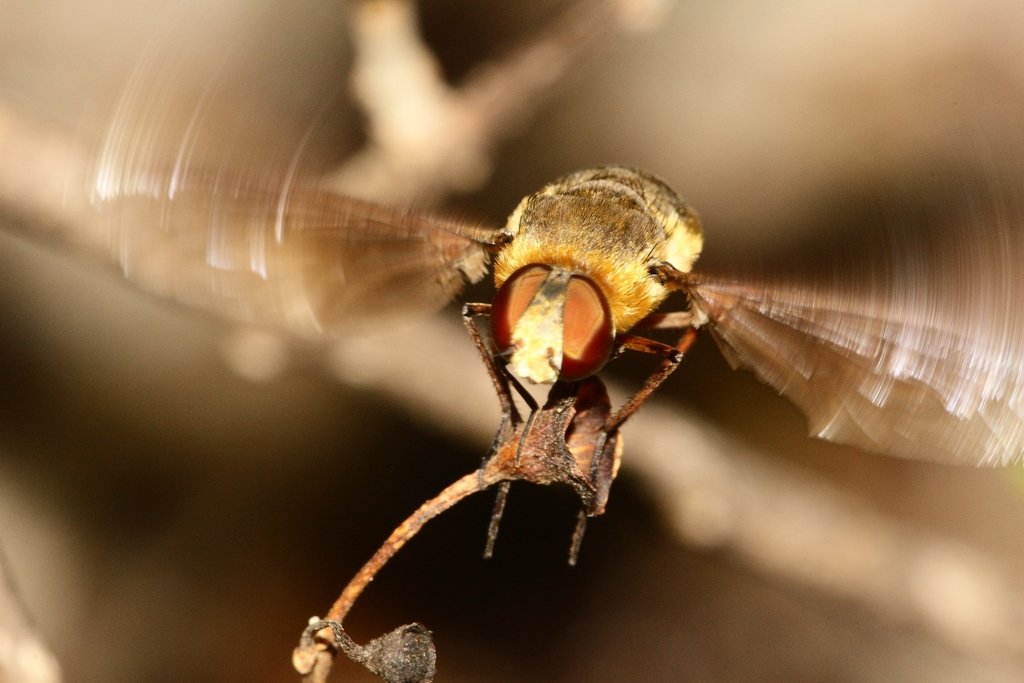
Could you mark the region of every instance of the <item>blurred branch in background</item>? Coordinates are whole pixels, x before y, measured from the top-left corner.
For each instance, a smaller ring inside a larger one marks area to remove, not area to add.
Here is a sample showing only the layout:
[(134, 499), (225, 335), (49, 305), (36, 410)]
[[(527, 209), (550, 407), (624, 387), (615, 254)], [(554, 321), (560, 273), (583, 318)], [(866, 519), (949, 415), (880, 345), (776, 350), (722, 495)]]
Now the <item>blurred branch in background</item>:
[(385, 197), (396, 203), (431, 202), (453, 191), (466, 192), (480, 187), (490, 177), (496, 147), (521, 129), (568, 69), (618, 29), (651, 30), (668, 7), (667, 0), (600, 0), (574, 3), (538, 33), (499, 60), (476, 67), (466, 81), (456, 89), (445, 82), (435, 58), (419, 37), (415, 4), (404, 0), (373, 0), (354, 3), (350, 21), (355, 57), (350, 78), (354, 97), (367, 117), (370, 140), (367, 148), (354, 154), (329, 181), (341, 190), (358, 196)]
[(8, 572), (7, 563), (0, 553), (0, 683), (59, 683), (61, 678), (59, 665), (34, 628), (22, 605), (12, 578)]
[(86, 152), (75, 144), (69, 133), (52, 124), (37, 120), (8, 102), (0, 102), (0, 206), (6, 221), (19, 222), (38, 236), (75, 243), (82, 242), (96, 244), (101, 236), (96, 235), (92, 216), (79, 189), (84, 185), (87, 168)]

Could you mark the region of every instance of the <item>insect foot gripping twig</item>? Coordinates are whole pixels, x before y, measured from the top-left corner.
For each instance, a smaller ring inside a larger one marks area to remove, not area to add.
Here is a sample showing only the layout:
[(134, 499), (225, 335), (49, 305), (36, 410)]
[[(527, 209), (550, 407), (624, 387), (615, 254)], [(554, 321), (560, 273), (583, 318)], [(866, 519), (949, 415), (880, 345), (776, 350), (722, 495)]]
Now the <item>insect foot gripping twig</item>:
[[(559, 382), (554, 385), (543, 408), (534, 412), (527, 424), (527, 433), (516, 449), (498, 449), (485, 465), (485, 469), (493, 467), (507, 474), (507, 481), (518, 479), (538, 484), (564, 483), (573, 488), (581, 502), (581, 508), (570, 546), (569, 563), (575, 566), (587, 518), (603, 514), (612, 482), (617, 474), (622, 450), (622, 440), (618, 432), (620, 422), (609, 428), (612, 412), (606, 388), (595, 376), (576, 383)], [(494, 538), (488, 538), (488, 548), (493, 547)]]
[[(420, 624), (405, 625), (363, 646), (354, 643), (341, 626), (355, 601), (391, 557), (429, 521), (468, 496), (496, 485), (518, 480), (544, 485), (556, 483), (570, 485), (580, 498), (583, 517), (603, 514), (611, 482), (617, 472), (622, 443), (616, 429), (609, 430), (607, 426), (611, 411), (607, 390), (599, 379), (592, 377), (577, 383), (555, 383), (544, 406), (533, 411), (529, 419), (512, 424), (504, 420), (487, 458), (479, 470), (465, 475), (425, 503), (393, 531), (391, 535), (349, 583), (323, 619), (312, 619), (293, 654), (293, 665), (308, 683), (324, 682), (338, 651), (390, 682), (427, 683), (433, 678), (435, 657), (430, 632)], [(573, 538), (573, 553), (577, 552), (583, 527), (579, 524)]]

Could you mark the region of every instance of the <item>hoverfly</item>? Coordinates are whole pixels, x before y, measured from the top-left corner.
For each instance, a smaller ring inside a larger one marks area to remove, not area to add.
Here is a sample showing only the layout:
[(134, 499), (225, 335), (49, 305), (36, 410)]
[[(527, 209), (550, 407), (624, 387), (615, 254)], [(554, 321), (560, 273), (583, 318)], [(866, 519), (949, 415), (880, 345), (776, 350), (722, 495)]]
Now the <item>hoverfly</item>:
[[(492, 485), (500, 486), (488, 540), (489, 555), (509, 485), (523, 459), (541, 465), (557, 450), (534, 438), (530, 418), (550, 426), (570, 409), (599, 407), (600, 402), (564, 391), (571, 385), (598, 392), (593, 376), (625, 349), (662, 355), (662, 366), (618, 411), (597, 410), (601, 424), (589, 424), (579, 451), (561, 441), (576, 460), (603, 471), (582, 486), (583, 513), (600, 515), (619, 460), (617, 429), (679, 365), (698, 328), (707, 326), (732, 364), (748, 368), (804, 410), (816, 435), (899, 456), (983, 465), (1019, 462), (1024, 444), (1024, 319), (1018, 306), (1024, 287), (1016, 269), (1024, 260), (1020, 214), (1001, 213), (989, 228), (901, 253), (897, 248), (872, 266), (837, 272), (816, 286), (796, 278), (722, 278), (694, 269), (704, 243), (698, 215), (663, 182), (645, 172), (614, 166), (572, 173), (522, 200), (501, 229), (382, 207), (297, 181), (271, 185), (254, 174), (179, 172), (100, 175), (94, 202), (126, 276), (152, 291), (237, 318), (280, 326), (310, 338), (331, 335), (381, 315), (400, 315), (440, 306), (454, 297), (464, 283), (481, 280), (492, 257), (497, 293), (492, 304), (466, 304), (466, 323), (496, 387), (505, 420), (517, 426), (498, 435), (494, 460), (447, 488), (464, 487), (450, 499), (433, 498), (398, 528), (341, 594), (324, 620), (311, 620), (293, 657), (296, 668), (305, 675), (316, 668), (321, 653), (344, 642), (341, 623), (354, 601), (378, 570), (424, 522), (463, 496)], [(554, 386), (548, 404), (532, 410), (525, 423), (517, 416), (510, 391), (521, 380)], [(675, 347), (637, 335), (651, 328), (685, 330)], [(658, 314), (657, 307), (676, 291), (687, 297), (686, 309)], [(432, 646), (415, 627), (425, 653), (412, 658), (433, 674)], [(586, 517), (581, 514), (569, 556), (574, 559)], [(480, 315), (490, 316), (490, 341), (475, 325)], [(574, 482), (561, 473), (539, 481)], [(330, 627), (334, 641), (318, 640)]]
[[(864, 259), (836, 260), (825, 278), (807, 278), (796, 272), (717, 275), (695, 267), (705, 238), (698, 215), (668, 184), (645, 172), (614, 166), (572, 173), (543, 187), (513, 208), (503, 228), (384, 206), (338, 193), (300, 172), (312, 125), (300, 137), (275, 135), (275, 128), (261, 119), (250, 136), (231, 128), (239, 104), (218, 89), (222, 76), (184, 87), (177, 72), (188, 46), (153, 53), (139, 64), (108, 121), (94, 159), (79, 178), (91, 216), (90, 238), (136, 285), (159, 295), (246, 322), (273, 326), (312, 340), (439, 308), (456, 297), (464, 284), (481, 280), (493, 260), (494, 303), (468, 305), (467, 320), (506, 412), (512, 409), (508, 382), (554, 383), (591, 377), (625, 349), (654, 354), (666, 361), (613, 421), (621, 424), (671, 372), (694, 337), (685, 331), (707, 327), (732, 365), (749, 369), (806, 413), (813, 435), (892, 455), (977, 465), (1019, 462), (1024, 452), (1024, 287), (1018, 274), (1024, 262), (1024, 217), (1012, 197), (992, 197), (991, 214), (965, 230), (924, 243), (896, 235)], [(675, 328), (685, 332), (675, 346), (646, 339), (646, 330)], [(491, 342), (472, 330), (479, 315), (490, 315)], [(657, 310), (674, 293), (682, 294), (673, 312)]]
[[(279, 326), (307, 338), (335, 334), (373, 319), (436, 308), (453, 298), (465, 283), (481, 280), (492, 257), (497, 294), (492, 304), (469, 304), (466, 316), (489, 315), (493, 346), (477, 341), (497, 383), (507, 376), (536, 383), (578, 380), (594, 374), (626, 348), (662, 355), (672, 368), (681, 359), (677, 349), (632, 333), (647, 328), (708, 328), (732, 365), (748, 369), (802, 408), (816, 436), (896, 456), (979, 465), (1018, 463), (1024, 450), (1024, 326), (1019, 269), (1024, 260), (1020, 215), (1003, 212), (992, 227), (909, 249), (893, 249), (877, 264), (855, 264), (823, 284), (766, 276), (748, 279), (716, 277), (693, 269), (704, 243), (700, 219), (665, 183), (644, 172), (613, 166), (570, 174), (523, 199), (500, 229), (382, 207), (294, 181), (277, 187), (252, 174), (181, 172), (100, 172), (93, 197), (115, 258), (127, 277), (150, 291), (242, 320)], [(682, 311), (656, 314), (657, 307), (673, 292), (682, 292), (688, 304)], [(635, 410), (668, 373), (654, 375), (621, 419)]]

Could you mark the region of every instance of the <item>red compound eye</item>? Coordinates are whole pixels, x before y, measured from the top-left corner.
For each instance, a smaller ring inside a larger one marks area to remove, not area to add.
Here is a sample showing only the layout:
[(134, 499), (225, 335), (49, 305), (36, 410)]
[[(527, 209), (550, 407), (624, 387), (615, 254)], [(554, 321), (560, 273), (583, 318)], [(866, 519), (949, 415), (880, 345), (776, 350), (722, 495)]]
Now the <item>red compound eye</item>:
[(517, 323), (547, 277), (551, 270), (549, 266), (531, 265), (519, 269), (504, 282), (498, 291), (492, 304), (490, 320), (492, 335), (499, 351), (504, 351), (512, 347), (512, 335)]
[(581, 275), (573, 275), (566, 289), (563, 317), (563, 355), (559, 379), (570, 381), (582, 379), (599, 371), (607, 362), (611, 354), (614, 338), (610, 310), (605, 296), (593, 281)]

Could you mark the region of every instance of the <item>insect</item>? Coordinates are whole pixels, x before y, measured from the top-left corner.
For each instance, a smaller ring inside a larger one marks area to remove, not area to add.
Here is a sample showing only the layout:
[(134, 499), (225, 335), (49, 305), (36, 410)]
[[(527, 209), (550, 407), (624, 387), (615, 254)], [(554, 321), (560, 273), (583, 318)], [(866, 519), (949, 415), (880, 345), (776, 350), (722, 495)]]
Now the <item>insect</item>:
[[(468, 304), (467, 317), (489, 314), (494, 346), (474, 335), (498, 385), (508, 376), (538, 383), (577, 380), (595, 373), (625, 349), (663, 355), (669, 369), (656, 373), (626, 406), (619, 422), (637, 409), (682, 358), (677, 348), (633, 334), (645, 328), (708, 328), (732, 365), (747, 368), (803, 409), (816, 436), (896, 456), (979, 465), (1019, 463), (1024, 446), (1024, 319), (1019, 269), (1024, 260), (1023, 217), (1011, 207), (996, 214), (993, 225), (920, 244), (892, 243), (875, 262), (840, 264), (823, 280), (805, 281), (792, 274), (720, 277), (694, 270), (704, 239), (698, 215), (658, 178), (639, 171), (613, 166), (570, 174), (522, 200), (501, 229), (382, 207), (293, 180), (276, 184), (256, 174), (205, 173), (187, 167), (160, 173), (102, 164), (93, 197), (113, 255), (127, 277), (150, 291), (242, 320), (279, 326), (305, 337), (320, 338), (369, 324), (374, 320), (437, 308), (453, 298), (465, 283), (481, 280), (492, 257), (497, 291), (493, 304)], [(680, 311), (656, 313), (657, 307), (674, 291), (686, 297)], [(506, 411), (510, 397), (499, 389)]]
[[(111, 174), (94, 199), (125, 275), (151, 290), (238, 318), (281, 326), (308, 337), (331, 335), (387, 315), (401, 315), (443, 305), (467, 282), (481, 280), (492, 257), (497, 293), (492, 304), (466, 304), (464, 317), (496, 388), (504, 416), (490, 456), (478, 472), (467, 475), (420, 508), (399, 527), (343, 591), (324, 619), (311, 620), (292, 659), (303, 675), (329, 670), (329, 653), (349, 642), (340, 626), (353, 603), (383, 564), (427, 521), (468, 494), (499, 486), (485, 553), (490, 555), (511, 479), (576, 485), (583, 505), (569, 557), (574, 560), (587, 515), (601, 514), (619, 459), (618, 428), (678, 366), (700, 327), (708, 327), (733, 365), (746, 367), (803, 408), (816, 435), (899, 456), (976, 464), (1004, 464), (1021, 460), (1024, 416), (1024, 320), (1017, 305), (1024, 293), (1015, 269), (1024, 259), (1019, 213), (1002, 213), (990, 228), (908, 248), (897, 241), (881, 261), (837, 271), (818, 283), (787, 277), (724, 278), (701, 274), (694, 266), (704, 244), (698, 215), (659, 179), (621, 166), (572, 173), (520, 201), (503, 228), (494, 229), (382, 207), (294, 181), (270, 186), (253, 174), (153, 173)], [(625, 349), (661, 355), (663, 364), (623, 406), (613, 412), (597, 398), (604, 390), (592, 376)], [(412, 624), (384, 637), (388, 652), (405, 653), (390, 680), (430, 680), (434, 669), (433, 647), (425, 627)], [(540, 408), (523, 392), (532, 413), (523, 421), (511, 397), (520, 380), (554, 384), (548, 404)], [(637, 334), (655, 328), (685, 330), (676, 345), (663, 344)], [(656, 308), (676, 291), (686, 297), (685, 309), (660, 314)], [(491, 342), (477, 326), (478, 316), (490, 316)], [(589, 416), (573, 423), (572, 410)]]
[[(665, 363), (611, 421), (614, 428), (637, 409), (678, 364), (697, 327), (709, 330), (732, 365), (749, 369), (805, 412), (813, 435), (903, 457), (977, 465), (1019, 462), (1024, 450), (1024, 286), (1017, 275), (1024, 263), (1024, 214), (1015, 197), (987, 193), (990, 216), (924, 240), (893, 232), (861, 259), (840, 254), (813, 277), (789, 269), (711, 273), (697, 267), (705, 238), (698, 215), (667, 183), (644, 171), (614, 166), (568, 174), (521, 200), (502, 227), (435, 216), (344, 196), (301, 174), (314, 120), (298, 138), (260, 120), (253, 133), (238, 132), (219, 120), (239, 105), (221, 92), (219, 76), (202, 86), (182, 87), (177, 48), (154, 52), (139, 64), (104, 129), (94, 159), (80, 179), (93, 221), (88, 234), (130, 281), (156, 294), (238, 320), (273, 326), (315, 340), (438, 309), (456, 297), (464, 284), (483, 279), (491, 262), (497, 294), (491, 304), (468, 304), (465, 317), (507, 414), (512, 409), (509, 383), (573, 381), (593, 375), (625, 350), (659, 355)], [(644, 336), (657, 328), (681, 330), (679, 342), (667, 345)], [(490, 342), (475, 328), (478, 316), (489, 316)]]

